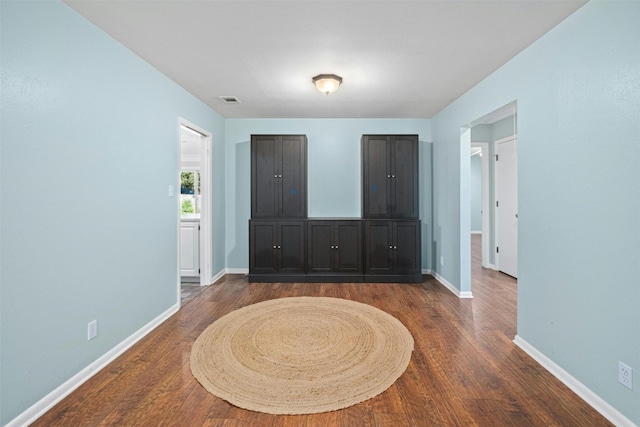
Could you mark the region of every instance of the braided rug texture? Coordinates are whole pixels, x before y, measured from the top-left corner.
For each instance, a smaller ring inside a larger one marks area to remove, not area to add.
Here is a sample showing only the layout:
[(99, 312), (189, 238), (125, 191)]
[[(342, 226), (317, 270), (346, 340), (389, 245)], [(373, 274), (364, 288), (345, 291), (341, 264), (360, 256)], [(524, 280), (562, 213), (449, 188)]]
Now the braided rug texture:
[(195, 341), (190, 356), (191, 372), (207, 391), (241, 408), (272, 414), (309, 414), (337, 410), (357, 404), (380, 394), (392, 385), (402, 374), (408, 366), (414, 346), (413, 338), (405, 326), (393, 316), (372, 306), (344, 299), (319, 297), (294, 297), (271, 300), (243, 307), (222, 317), (209, 326)]

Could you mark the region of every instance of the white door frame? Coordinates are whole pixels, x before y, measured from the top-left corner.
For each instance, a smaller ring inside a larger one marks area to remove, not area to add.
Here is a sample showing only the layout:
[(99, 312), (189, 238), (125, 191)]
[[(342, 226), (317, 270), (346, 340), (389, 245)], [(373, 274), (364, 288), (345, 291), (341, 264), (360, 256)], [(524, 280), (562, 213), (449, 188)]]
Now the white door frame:
[(491, 249), (490, 244), (490, 217), (489, 184), (489, 161), (490, 155), (488, 142), (472, 142), (470, 147), (477, 147), (481, 148), (481, 187), (482, 209), (482, 266), (486, 268), (490, 268), (494, 267), (489, 263)]
[[(515, 134), (493, 141), (494, 153), (497, 153), (497, 149), (499, 144), (508, 142), (512, 141), (516, 141), (516, 145), (518, 137), (516, 132)], [(498, 214), (498, 210), (496, 208), (496, 213), (494, 216), (494, 238), (496, 246), (498, 246), (499, 226)], [(499, 260), (500, 256), (497, 252), (495, 255), (495, 270), (500, 271), (500, 265)], [(496, 199), (497, 201), (498, 192), (497, 188), (498, 186), (498, 182), (497, 178), (494, 178), (493, 187), (494, 195), (496, 195)], [(496, 163), (495, 156), (492, 156), (492, 161), (494, 165), (494, 170), (495, 172), (497, 167)], [(494, 173), (494, 176), (497, 176), (497, 173)], [(517, 162), (517, 156), (516, 159)]]
[[(182, 117), (178, 117), (178, 145), (177, 143), (178, 155), (177, 193), (179, 196), (180, 182), (181, 159), (180, 140), (181, 126), (187, 127), (203, 135), (201, 139), (200, 161), (201, 189), (200, 240), (200, 286), (210, 285), (212, 276), (211, 270), (212, 250), (212, 181), (211, 183), (212, 170), (211, 154), (212, 148), (212, 133), (187, 120)], [(180, 250), (180, 241), (179, 237), (180, 225), (180, 199), (178, 196), (177, 207), (177, 222), (176, 227), (178, 234), (177, 248), (178, 256), (176, 267), (178, 273), (177, 286), (178, 303), (181, 300), (180, 295), (181, 278), (180, 277), (180, 262), (179, 258)]]

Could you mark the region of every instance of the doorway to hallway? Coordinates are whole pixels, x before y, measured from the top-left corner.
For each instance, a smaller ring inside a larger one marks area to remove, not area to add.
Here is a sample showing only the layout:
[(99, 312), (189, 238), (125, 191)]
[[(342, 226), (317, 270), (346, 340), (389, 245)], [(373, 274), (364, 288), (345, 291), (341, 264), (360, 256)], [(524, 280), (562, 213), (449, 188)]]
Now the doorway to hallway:
[[(517, 118), (516, 101), (507, 105), (476, 120), (467, 126), (470, 131), (469, 149), (463, 149), (463, 155), (471, 155), (469, 180), (469, 189), (470, 227), (471, 235), (462, 237), (471, 239), (471, 246), (480, 244), (480, 252), (469, 256), (481, 256), (481, 267), (500, 271), (517, 279), (518, 252), (517, 181)], [(474, 269), (471, 268), (471, 288), (474, 282)]]
[(178, 164), (178, 186), (179, 190), (178, 211), (178, 301), (186, 302), (185, 297), (195, 292), (192, 288), (194, 284), (201, 287), (209, 285), (211, 281), (212, 240), (211, 187), (211, 155), (212, 137), (211, 133), (184, 119), (179, 117)]

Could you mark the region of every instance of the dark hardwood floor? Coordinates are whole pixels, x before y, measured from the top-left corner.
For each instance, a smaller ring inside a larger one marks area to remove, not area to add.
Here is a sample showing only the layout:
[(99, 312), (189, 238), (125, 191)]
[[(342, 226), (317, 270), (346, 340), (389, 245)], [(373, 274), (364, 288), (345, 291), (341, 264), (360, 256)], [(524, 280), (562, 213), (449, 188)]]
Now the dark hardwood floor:
[[(481, 269), (479, 261), (479, 236), (473, 236), (472, 299), (460, 300), (428, 275), (421, 284), (307, 284), (297, 283), (249, 284), (244, 276), (228, 276), (200, 293), (177, 313), (43, 416), (34, 425), (41, 426), (404, 426), (606, 426), (610, 423), (512, 343), (516, 330), (516, 280), (498, 272)], [(238, 409), (206, 392), (190, 374), (189, 356), (192, 343), (211, 322), (237, 308), (265, 300), (289, 296), (327, 296), (351, 299), (379, 307), (400, 319), (414, 335), (415, 350), (408, 368), (398, 381), (381, 395), (353, 407), (329, 413), (295, 416), (276, 416)]]

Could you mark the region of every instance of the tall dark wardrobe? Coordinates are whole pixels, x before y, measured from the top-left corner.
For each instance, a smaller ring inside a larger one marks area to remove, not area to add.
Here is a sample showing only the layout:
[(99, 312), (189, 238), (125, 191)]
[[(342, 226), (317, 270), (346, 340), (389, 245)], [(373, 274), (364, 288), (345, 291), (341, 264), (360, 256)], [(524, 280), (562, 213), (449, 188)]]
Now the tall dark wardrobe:
[(419, 218), (418, 135), (363, 135), (361, 141), (362, 199), (362, 216), (358, 218), (307, 218), (307, 139), (305, 135), (251, 135), (251, 219), (249, 223), (249, 281), (256, 282), (421, 282), (421, 226)]

